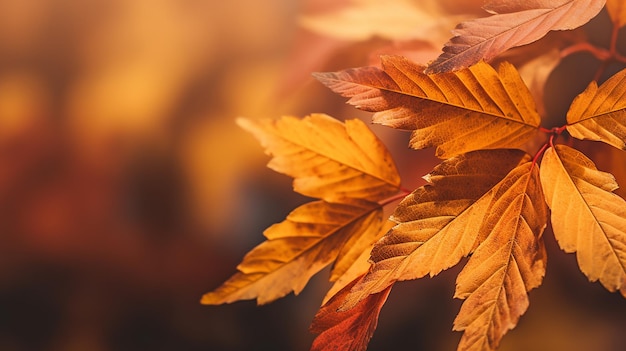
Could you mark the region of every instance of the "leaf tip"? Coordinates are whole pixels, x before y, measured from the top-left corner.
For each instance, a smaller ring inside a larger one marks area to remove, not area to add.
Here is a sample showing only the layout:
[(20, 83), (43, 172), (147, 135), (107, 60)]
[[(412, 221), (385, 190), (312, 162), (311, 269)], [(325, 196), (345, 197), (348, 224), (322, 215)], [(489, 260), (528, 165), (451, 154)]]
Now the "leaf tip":
[(218, 305), (222, 303), (215, 298), (215, 294), (212, 292), (207, 292), (209, 293), (205, 293), (200, 299), (200, 304), (205, 305)]
[(422, 179), (426, 181), (427, 183), (431, 184), (432, 182), (432, 176), (429, 172), (429, 174), (427, 174), (423, 176), (422, 175)]
[(325, 85), (329, 85), (328, 84), (332, 79), (335, 75), (333, 72), (314, 72), (310, 75), (318, 81)]
[(249, 131), (253, 123), (254, 122), (250, 119), (246, 117), (241, 117), (241, 116), (235, 118), (235, 123), (241, 128)]

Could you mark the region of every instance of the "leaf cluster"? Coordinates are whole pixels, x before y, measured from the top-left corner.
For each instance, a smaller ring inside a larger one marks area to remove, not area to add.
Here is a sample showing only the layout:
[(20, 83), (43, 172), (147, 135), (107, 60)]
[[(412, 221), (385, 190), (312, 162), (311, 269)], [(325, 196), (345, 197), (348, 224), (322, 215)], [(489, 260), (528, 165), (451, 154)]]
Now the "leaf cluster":
[[(293, 190), (316, 200), (294, 209), (283, 222), (273, 225), (263, 232), (267, 240), (250, 251), (227, 282), (202, 297), (203, 304), (219, 304), (253, 298), (262, 305), (291, 293), (299, 294), (313, 275), (331, 264), (330, 282), (334, 282), (310, 328), (318, 335), (310, 350), (365, 350), (376, 327), (379, 314), (395, 282), (436, 275), (469, 257), (456, 279), (455, 298), (464, 300), (453, 327), (463, 333), (457, 350), (493, 350), (529, 307), (528, 292), (542, 284), (548, 259), (543, 234), (549, 222), (562, 251), (576, 254), (578, 265), (590, 281), (598, 281), (608, 290), (626, 296), (626, 201), (614, 192), (618, 187), (614, 175), (601, 171), (571, 140), (591, 140), (606, 144), (622, 152), (626, 147), (626, 69), (617, 73), (599, 86), (594, 80), (571, 103), (564, 125), (549, 129), (540, 126), (546, 115), (516, 66), (504, 60), (495, 67), (490, 62), (509, 54), (514, 48), (536, 42), (551, 31), (567, 31), (584, 25), (606, 6), (614, 26), (612, 42), (616, 42), (617, 30), (626, 24), (626, 5), (616, 0), (490, 0), (483, 7), (492, 15), (460, 22), (439, 57), (425, 66), (398, 55), (381, 56), (381, 65), (314, 74), (317, 79), (356, 108), (373, 113), (372, 122), (411, 132), (409, 147), (416, 149), (433, 148), (442, 162), (424, 177), (428, 184), (411, 191), (405, 190), (390, 152), (362, 121), (355, 119), (342, 122), (325, 114), (264, 120), (238, 119), (239, 125), (254, 135), (272, 158), (268, 167), (293, 178)], [(593, 47), (592, 51), (608, 62), (622, 60), (614, 45), (606, 52)], [(402, 199), (389, 218), (384, 218), (384, 208)]]

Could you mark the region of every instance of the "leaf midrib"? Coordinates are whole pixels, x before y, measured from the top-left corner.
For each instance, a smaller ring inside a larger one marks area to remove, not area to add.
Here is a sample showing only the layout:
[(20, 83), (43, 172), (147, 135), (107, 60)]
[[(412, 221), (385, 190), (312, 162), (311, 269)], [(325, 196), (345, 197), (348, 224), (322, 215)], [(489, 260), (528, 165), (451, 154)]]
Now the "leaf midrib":
[[(524, 126), (528, 126), (534, 128), (538, 127), (523, 120), (512, 119), (504, 114), (497, 114), (456, 104), (448, 101), (443, 101), (427, 96), (421, 96), (394, 89), (373, 84), (366, 84), (352, 81), (351, 83), (366, 87), (400, 95), (407, 97), (430, 101), (438, 104), (445, 105), (462, 110), (477, 113), (486, 117), (499, 118), (508, 120)], [(342, 80), (334, 77), (333, 79), (340, 82), (345, 82)], [(411, 108), (408, 106), (397, 106), (403, 108)], [(519, 117), (523, 116), (520, 112)], [(382, 71), (383, 72), (388, 75), (386, 72)], [(398, 84), (394, 80), (394, 83)], [(383, 110), (378, 112), (384, 112)], [(390, 76), (389, 78), (393, 80)]]

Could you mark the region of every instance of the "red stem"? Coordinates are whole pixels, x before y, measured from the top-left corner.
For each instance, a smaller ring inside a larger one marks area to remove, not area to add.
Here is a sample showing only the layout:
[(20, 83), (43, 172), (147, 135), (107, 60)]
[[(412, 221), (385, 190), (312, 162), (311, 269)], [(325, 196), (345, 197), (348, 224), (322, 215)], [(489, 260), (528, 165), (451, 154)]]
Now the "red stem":
[(539, 127), (540, 131), (549, 134), (549, 138), (536, 153), (533, 158), (532, 164), (531, 168), (535, 166), (539, 159), (547, 149), (549, 147), (554, 147), (554, 139), (565, 131), (567, 125), (559, 127), (555, 127), (551, 129), (547, 129), (543, 127)]
[(613, 24), (609, 48), (608, 50), (603, 48), (598, 47), (588, 42), (583, 42), (577, 43), (565, 48), (561, 52), (561, 56), (562, 58), (578, 52), (589, 52), (603, 63), (596, 72), (593, 80), (598, 81), (608, 66), (610, 62), (615, 61), (626, 65), (626, 56), (621, 55), (617, 50), (617, 46), (619, 30), (619, 25)]
[(544, 143), (544, 144), (538, 152), (534, 155), (531, 167), (531, 169), (534, 168), (538, 160), (552, 143), (552, 138), (553, 136), (550, 137), (550, 142), (548, 143), (549, 142)]
[(377, 203), (381, 206), (385, 206), (398, 200), (402, 199), (412, 192), (407, 189), (401, 188), (401, 192), (394, 195), (388, 198), (382, 200)]
[(611, 36), (610, 46), (609, 50), (612, 56), (615, 57), (617, 53), (617, 45), (619, 28), (617, 24), (613, 22), (613, 26)]
[(612, 53), (608, 50), (601, 48), (595, 46), (587, 42), (581, 42), (572, 45), (566, 48), (561, 51), (561, 56), (562, 58), (578, 52), (588, 52), (595, 56), (598, 60), (602, 61), (606, 61), (612, 59)]

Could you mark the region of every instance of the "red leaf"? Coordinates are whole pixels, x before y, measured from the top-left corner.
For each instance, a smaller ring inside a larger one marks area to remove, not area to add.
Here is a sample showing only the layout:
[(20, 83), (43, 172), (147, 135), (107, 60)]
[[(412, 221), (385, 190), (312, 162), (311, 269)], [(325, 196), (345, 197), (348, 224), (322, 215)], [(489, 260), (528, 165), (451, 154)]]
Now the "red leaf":
[(390, 292), (392, 285), (378, 293), (372, 294), (358, 303), (355, 307), (345, 311), (338, 311), (354, 284), (362, 278), (359, 277), (342, 289), (323, 306), (319, 310), (314, 319), (310, 328), (311, 332), (319, 334), (313, 342), (311, 351), (365, 351), (372, 336), (377, 326), (379, 314)]

